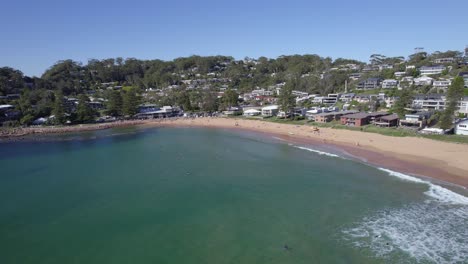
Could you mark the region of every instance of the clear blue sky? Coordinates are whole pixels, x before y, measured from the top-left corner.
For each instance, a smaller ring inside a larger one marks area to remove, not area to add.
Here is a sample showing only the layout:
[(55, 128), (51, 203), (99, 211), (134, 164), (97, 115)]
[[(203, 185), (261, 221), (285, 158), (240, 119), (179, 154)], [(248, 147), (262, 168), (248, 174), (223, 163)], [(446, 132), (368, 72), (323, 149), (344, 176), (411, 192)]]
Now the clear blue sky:
[(367, 61), (370, 54), (379, 53), (389, 56), (406, 56), (412, 53), (415, 47), (424, 47), (426, 51), (463, 50), (468, 41), (468, 0), (435, 1), (431, 0), (353, 1), (328, 0), (319, 2), (307, 0), (267, 1), (242, 0), (230, 1), (184, 1), (180, 0), (162, 1), (139, 0), (127, 1), (102, 1), (98, 0), (62, 1), (15, 0), (2, 2), (1, 10), (0, 66), (8, 66), (19, 69), (26, 74), (39, 76), (58, 60), (71, 59), (86, 63), (89, 58), (132, 57), (140, 59), (157, 59), (170, 60), (177, 57), (193, 55), (230, 55), (236, 58), (298, 54), (317, 54), (334, 58), (345, 57)]

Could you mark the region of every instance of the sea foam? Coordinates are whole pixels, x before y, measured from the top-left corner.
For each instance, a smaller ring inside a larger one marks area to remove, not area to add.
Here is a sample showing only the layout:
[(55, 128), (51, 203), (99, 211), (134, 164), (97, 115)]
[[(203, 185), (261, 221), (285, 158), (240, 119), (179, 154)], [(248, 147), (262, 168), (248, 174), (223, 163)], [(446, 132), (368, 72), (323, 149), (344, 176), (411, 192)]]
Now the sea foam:
[(429, 190), (424, 193), (440, 202), (456, 204), (468, 205), (468, 198), (460, 194), (454, 192), (438, 185), (432, 183), (428, 181), (417, 178), (409, 175), (383, 168), (379, 168), (379, 170), (386, 172), (390, 175), (401, 179), (407, 181), (423, 184), (429, 185)]
[(322, 151), (314, 149), (298, 146), (290, 145), (292, 146), (299, 149), (305, 150), (307, 151), (316, 153), (320, 155), (323, 155), (331, 157), (339, 157), (341, 156), (331, 153)]

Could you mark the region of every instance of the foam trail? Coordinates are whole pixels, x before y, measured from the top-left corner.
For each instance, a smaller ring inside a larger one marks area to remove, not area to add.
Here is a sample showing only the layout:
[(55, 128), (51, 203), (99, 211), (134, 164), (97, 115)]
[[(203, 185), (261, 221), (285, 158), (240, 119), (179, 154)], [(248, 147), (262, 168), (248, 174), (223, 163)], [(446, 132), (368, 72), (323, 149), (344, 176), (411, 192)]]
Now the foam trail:
[(401, 179), (407, 181), (423, 184), (429, 185), (429, 190), (424, 193), (433, 198), (434, 198), (440, 202), (456, 204), (468, 205), (468, 198), (462, 195), (425, 180), (420, 179), (412, 176), (390, 170), (382, 168), (377, 168), (380, 170), (386, 172), (390, 175)]
[(388, 263), (408, 263), (406, 254), (415, 259), (417, 263), (465, 263), (468, 252), (468, 244), (466, 240), (468, 233), (468, 211), (465, 205), (456, 205), (430, 201), (426, 203), (409, 205), (399, 209), (381, 211), (374, 215), (363, 219), (360, 223), (342, 231), (344, 240), (359, 248), (368, 249), (378, 257), (388, 260)]
[(322, 151), (317, 150), (304, 147), (297, 146), (291, 145), (294, 146), (296, 148), (312, 152), (316, 153), (320, 155), (323, 155), (333, 157), (341, 157), (338, 155)]

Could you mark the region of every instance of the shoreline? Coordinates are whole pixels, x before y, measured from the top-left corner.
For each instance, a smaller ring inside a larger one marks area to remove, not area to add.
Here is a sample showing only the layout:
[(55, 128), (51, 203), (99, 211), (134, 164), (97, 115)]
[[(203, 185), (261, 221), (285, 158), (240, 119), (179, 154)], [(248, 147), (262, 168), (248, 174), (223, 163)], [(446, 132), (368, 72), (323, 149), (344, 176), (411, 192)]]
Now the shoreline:
[(296, 144), (314, 146), (331, 147), (367, 164), (409, 174), (422, 178), (431, 179), (468, 188), (468, 149), (467, 145), (432, 140), (423, 138), (405, 137), (395, 137), (358, 131), (340, 130), (329, 128), (319, 128), (320, 132), (314, 131), (312, 126), (305, 125), (283, 124), (258, 120), (207, 117), (193, 119), (183, 118), (123, 121), (108, 123), (65, 127), (23, 128), (20, 133), (13, 135), (1, 135), (0, 139), (6, 142), (10, 141), (21, 140), (26, 136), (37, 134), (64, 134), (76, 132), (99, 130), (112, 128), (137, 126), (146, 127), (202, 127), (250, 131), (272, 136)]

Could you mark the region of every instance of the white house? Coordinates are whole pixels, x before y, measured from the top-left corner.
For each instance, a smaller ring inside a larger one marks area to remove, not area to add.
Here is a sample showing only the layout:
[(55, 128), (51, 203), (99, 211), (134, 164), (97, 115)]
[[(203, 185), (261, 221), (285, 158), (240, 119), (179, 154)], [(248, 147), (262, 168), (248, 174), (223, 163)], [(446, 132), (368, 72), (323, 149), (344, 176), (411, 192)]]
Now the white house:
[(440, 66), (422, 66), (420, 69), (421, 76), (422, 75), (429, 75), (440, 74), (447, 68), (444, 66), (438, 65)]
[(382, 82), (382, 88), (385, 89), (389, 89), (396, 88), (398, 85), (398, 81), (393, 79), (387, 79)]
[(416, 78), (414, 79), (414, 83), (416, 86), (431, 85), (432, 85), (433, 79), (433, 78), (426, 76), (422, 76), (418, 78)]
[(401, 71), (397, 72), (394, 73), (394, 74), (396, 78), (400, 78), (406, 76), (406, 72), (404, 71), (399, 72)]
[(247, 109), (249, 110), (245, 110), (243, 113), (244, 116), (256, 116), (261, 114), (262, 112), (262, 111), (255, 109)]
[(455, 134), (460, 135), (468, 135), (468, 119), (466, 119), (461, 121), (457, 123), (456, 122), (455, 129)]
[(279, 106), (277, 105), (268, 105), (270, 106), (263, 107), (261, 110), (262, 117), (263, 116), (268, 117), (273, 116), (277, 114), (279, 110)]
[(442, 89), (447, 89), (451, 84), (451, 80), (435, 80), (433, 83), (433, 85), (435, 88)]

